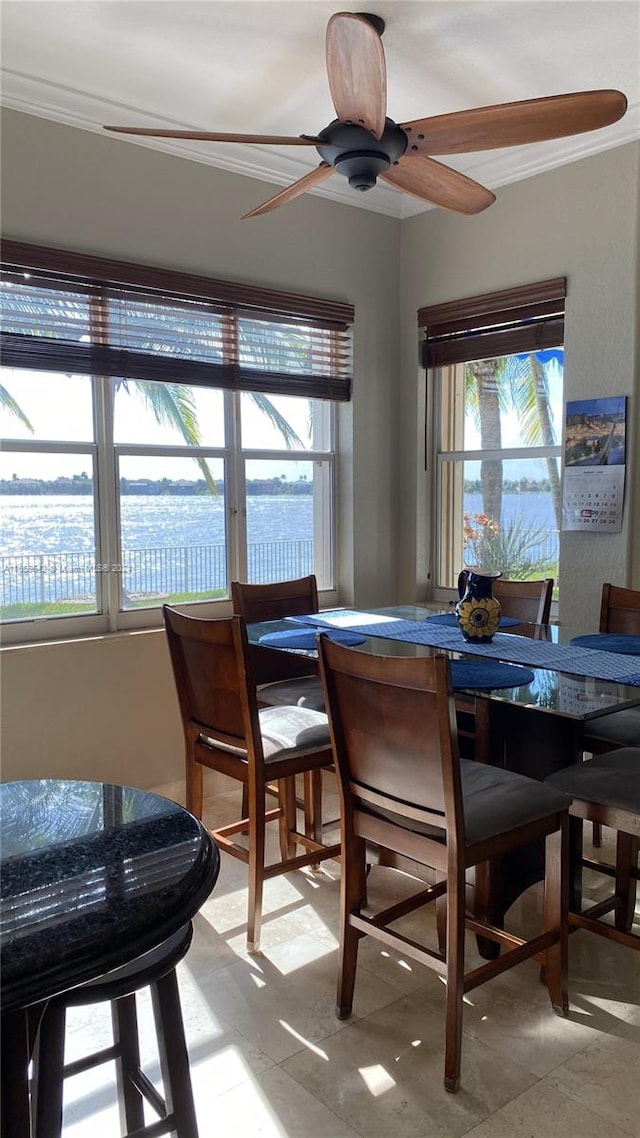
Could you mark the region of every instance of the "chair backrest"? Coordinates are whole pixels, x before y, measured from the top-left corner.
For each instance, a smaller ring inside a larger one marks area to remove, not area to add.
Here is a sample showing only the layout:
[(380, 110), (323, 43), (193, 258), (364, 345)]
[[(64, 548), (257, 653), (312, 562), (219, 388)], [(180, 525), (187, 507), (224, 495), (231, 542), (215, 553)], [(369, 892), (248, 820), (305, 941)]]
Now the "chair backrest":
[[(545, 624), (549, 622), (554, 582), (553, 578), (540, 579), (524, 581), (499, 578), (492, 582), (492, 594), (500, 604), (503, 615), (519, 619), (526, 623), (535, 624)], [(463, 569), (460, 578), (466, 577), (466, 573)]]
[(554, 582), (553, 578), (524, 581), (510, 580), (500, 578), (493, 583), (493, 594), (499, 602), (504, 615), (520, 619), (527, 623), (538, 624), (547, 624), (549, 620)]
[(605, 582), (602, 588), (600, 627), (600, 632), (640, 635), (640, 591), (619, 587)]
[(444, 657), (379, 657), (342, 646), (321, 635), (319, 639), (319, 658), (345, 820), (360, 808), (389, 811), (396, 815), (443, 829), (454, 846), (464, 841), (464, 830), (455, 716), (448, 660)]
[[(231, 594), (234, 613), (242, 616), (246, 623), (281, 619), (287, 616), (302, 615), (317, 612), (319, 608), (317, 586), (315, 574), (298, 579), (262, 584), (252, 584), (236, 581), (231, 582)], [(258, 685), (276, 681), (312, 675), (316, 672), (315, 660), (252, 644), (251, 649), (255, 680)]]
[(252, 584), (236, 581), (231, 582), (231, 594), (234, 613), (242, 615), (247, 623), (280, 619), (287, 616), (302, 615), (319, 611), (317, 585), (315, 574), (301, 578), (264, 584)]
[(185, 733), (192, 738), (201, 734), (228, 747), (233, 747), (243, 751), (257, 748), (261, 758), (257, 705), (251, 660), (244, 622), (239, 616), (222, 619), (209, 619), (187, 616), (165, 604), (163, 613), (170, 654)]

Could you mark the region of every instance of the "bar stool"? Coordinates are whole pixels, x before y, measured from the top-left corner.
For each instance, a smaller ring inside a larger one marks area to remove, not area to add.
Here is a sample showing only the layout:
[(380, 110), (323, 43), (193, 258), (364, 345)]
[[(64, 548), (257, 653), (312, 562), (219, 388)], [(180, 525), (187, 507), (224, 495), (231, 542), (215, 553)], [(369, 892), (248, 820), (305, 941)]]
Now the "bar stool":
[[(188, 950), (192, 937), (192, 926), (190, 922), (159, 946), (121, 967), (49, 1001), (40, 1025), (33, 1058), (32, 1099), (33, 1138), (60, 1138), (62, 1129), (63, 1085), (65, 1078), (85, 1071), (110, 1060), (115, 1060), (121, 1129), (125, 1135), (161, 1135), (175, 1132), (179, 1138), (198, 1138), (187, 1052), (175, 968)], [(112, 1046), (68, 1064), (64, 1064), (66, 1008), (107, 1002), (111, 1003), (114, 1042)], [(162, 1097), (141, 1069), (135, 992), (150, 987), (164, 1093)], [(161, 1119), (145, 1126), (144, 1114), (145, 1098)]]

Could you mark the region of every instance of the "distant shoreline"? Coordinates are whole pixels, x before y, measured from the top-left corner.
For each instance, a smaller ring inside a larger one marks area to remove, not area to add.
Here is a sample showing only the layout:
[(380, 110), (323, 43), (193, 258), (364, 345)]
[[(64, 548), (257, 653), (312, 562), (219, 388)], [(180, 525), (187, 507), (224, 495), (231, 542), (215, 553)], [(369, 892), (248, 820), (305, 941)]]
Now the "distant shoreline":
[[(88, 477), (77, 476), (73, 478), (60, 478), (53, 480), (29, 479), (0, 479), (0, 495), (27, 496), (84, 496), (93, 495), (93, 480)], [(150, 496), (208, 496), (211, 492), (204, 480), (193, 481), (164, 479), (156, 480), (137, 480), (121, 478), (120, 483), (121, 495)], [(279, 479), (247, 480), (246, 491), (249, 496), (288, 496), (313, 495), (313, 482), (303, 479), (292, 482)], [(224, 481), (215, 481), (221, 497), (224, 492)]]
[[(72, 478), (60, 478), (53, 480), (18, 478), (0, 480), (0, 496), (83, 496), (94, 495), (93, 480), (86, 475), (79, 475)], [(210, 489), (203, 479), (194, 481), (162, 479), (154, 480), (137, 480), (120, 478), (120, 491), (121, 495), (152, 496), (206, 496), (210, 494)], [(295, 496), (313, 494), (313, 481), (301, 478), (296, 481), (275, 478), (246, 480), (246, 492), (248, 496)], [(549, 483), (543, 480), (535, 482), (527, 479), (515, 480), (506, 480), (503, 485), (503, 494), (540, 494), (549, 492)], [(479, 494), (481, 490), (480, 480), (467, 480), (464, 484), (464, 494)], [(220, 495), (224, 495), (224, 481), (215, 481)]]

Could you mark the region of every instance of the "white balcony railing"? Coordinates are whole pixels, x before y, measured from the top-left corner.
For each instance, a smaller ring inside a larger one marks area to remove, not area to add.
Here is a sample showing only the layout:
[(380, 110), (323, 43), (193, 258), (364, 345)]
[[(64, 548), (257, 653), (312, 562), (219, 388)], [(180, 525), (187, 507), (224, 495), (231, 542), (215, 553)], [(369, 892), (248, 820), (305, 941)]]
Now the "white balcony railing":
[[(64, 552), (41, 554), (9, 555), (0, 557), (0, 607), (5, 608), (10, 605), (35, 605), (39, 606), (95, 600), (98, 575), (109, 571), (121, 574), (124, 597), (135, 601), (157, 596), (195, 595), (228, 590), (227, 551), (222, 543), (189, 547), (159, 547), (124, 551), (121, 565), (100, 565), (92, 553)], [(259, 583), (302, 576), (313, 572), (313, 539), (248, 543), (248, 575), (251, 582)]]

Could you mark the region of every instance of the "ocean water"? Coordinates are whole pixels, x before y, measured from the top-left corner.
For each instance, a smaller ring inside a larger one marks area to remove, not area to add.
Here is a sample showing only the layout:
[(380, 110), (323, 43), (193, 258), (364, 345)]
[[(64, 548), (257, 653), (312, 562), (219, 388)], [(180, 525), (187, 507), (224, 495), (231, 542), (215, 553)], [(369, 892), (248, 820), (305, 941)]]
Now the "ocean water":
[[(122, 560), (116, 571), (122, 574), (123, 589), (133, 595), (198, 593), (228, 586), (228, 573), (225, 536), (226, 514), (224, 499), (205, 496), (162, 496), (132, 495), (121, 498)], [(0, 599), (1, 603), (44, 602), (95, 596), (96, 578), (93, 503), (91, 496), (5, 495), (0, 500), (1, 568)], [(313, 499), (311, 495), (256, 496), (247, 496), (248, 579), (258, 582), (302, 575), (313, 571)], [(506, 494), (503, 501), (503, 523), (524, 512), (529, 525), (545, 531), (553, 548), (556, 526), (549, 494)], [(482, 513), (481, 495), (465, 496), (465, 514)]]
[[(91, 496), (33, 496), (5, 495), (0, 502), (0, 520), (3, 555), (94, 552), (94, 530), (93, 501)], [(160, 496), (132, 495), (121, 498), (122, 550), (169, 546), (178, 547), (223, 543), (225, 539), (226, 512), (223, 499), (204, 496)], [(256, 542), (311, 538), (313, 534), (313, 502), (311, 494), (294, 496), (248, 496), (247, 501), (247, 527), (249, 540)]]

